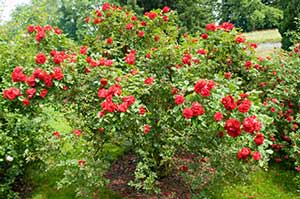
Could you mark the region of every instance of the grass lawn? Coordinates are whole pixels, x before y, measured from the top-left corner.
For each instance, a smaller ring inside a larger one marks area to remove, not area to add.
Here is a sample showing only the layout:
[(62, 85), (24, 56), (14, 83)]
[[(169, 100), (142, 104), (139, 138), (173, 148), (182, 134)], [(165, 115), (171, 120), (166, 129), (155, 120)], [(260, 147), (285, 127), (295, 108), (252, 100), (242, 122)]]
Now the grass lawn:
[(282, 168), (276, 167), (275, 166), (268, 171), (269, 172), (263, 171), (259, 171), (251, 174), (251, 180), (248, 184), (237, 183), (236, 185), (225, 187), (225, 191), (220, 199), (247, 199), (251, 198), (258, 199), (300, 199), (300, 193), (298, 192), (296, 187), (292, 180), (296, 172), (283, 170)]
[(248, 42), (263, 43), (277, 43), (281, 41), (281, 36), (278, 30), (276, 29), (270, 29), (270, 30), (252, 31), (254, 32), (244, 33), (244, 34)]
[[(234, 185), (229, 186), (225, 187), (225, 192), (217, 199), (247, 199), (251, 198), (258, 199), (300, 199), (300, 194), (297, 190), (292, 180), (296, 172), (284, 170), (279, 167), (273, 167), (268, 171), (260, 171), (252, 173), (250, 182), (246, 183), (238, 182)], [(36, 187), (33, 192), (31, 199), (71, 199), (75, 198), (75, 192), (74, 194), (75, 187), (70, 187), (60, 190), (56, 190), (56, 181), (59, 180), (61, 173), (60, 171), (52, 171), (48, 173), (41, 173), (36, 169), (30, 169), (28, 173), (33, 181), (34, 186)], [(108, 189), (101, 190), (99, 199), (121, 199), (119, 196)]]

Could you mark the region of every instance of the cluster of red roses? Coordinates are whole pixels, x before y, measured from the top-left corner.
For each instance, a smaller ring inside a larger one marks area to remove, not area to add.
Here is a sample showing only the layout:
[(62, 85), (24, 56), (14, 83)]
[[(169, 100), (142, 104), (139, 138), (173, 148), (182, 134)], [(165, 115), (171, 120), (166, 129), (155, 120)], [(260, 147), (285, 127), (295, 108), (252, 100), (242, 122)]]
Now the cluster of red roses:
[(202, 97), (206, 97), (210, 96), (210, 92), (214, 87), (215, 85), (213, 80), (207, 80), (209, 81), (205, 80), (202, 79), (198, 81), (194, 86), (194, 90), (197, 94), (201, 94)]
[[(168, 13), (170, 10), (171, 9), (167, 6), (165, 6), (161, 11), (163, 12), (161, 13), (160, 14), (160, 15), (164, 21), (169, 21), (169, 20), (168, 16), (162, 14), (164, 13)], [(146, 15), (149, 19), (154, 20), (158, 15), (156, 12), (152, 11), (148, 12), (147, 11), (144, 15), (145, 17)]]
[[(200, 94), (204, 97), (208, 97), (210, 94), (211, 89), (213, 89), (215, 84), (214, 85), (214, 81), (210, 80), (204, 80), (202, 79), (195, 83), (194, 90), (197, 94)], [(185, 118), (187, 119), (191, 119), (193, 117), (197, 117), (197, 116), (205, 114), (205, 111), (203, 107), (200, 103), (196, 102), (193, 102), (191, 107), (187, 107), (183, 109), (182, 113)], [(179, 95), (181, 94), (175, 96), (175, 102), (178, 106), (179, 105), (183, 104), (185, 100), (183, 95)], [(178, 91), (178, 89), (174, 88), (173, 87), (172, 93), (176, 94)]]
[(261, 155), (259, 151), (258, 153), (257, 151), (252, 153), (250, 149), (245, 147), (246, 148), (242, 148), (239, 152), (238, 150), (237, 158), (240, 160), (241, 159), (247, 159), (249, 155), (252, 155), (252, 158), (257, 161), (261, 159)]
[[(29, 100), (31, 99), (36, 95), (37, 91), (36, 87), (38, 82), (43, 82), (44, 84), (40, 90), (39, 95), (39, 97), (43, 98), (47, 95), (48, 91), (45, 87), (50, 88), (53, 84), (53, 80), (57, 80), (59, 81), (63, 79), (64, 75), (61, 68), (59, 67), (54, 67), (52, 73), (49, 73), (41, 68), (37, 68), (33, 71), (32, 75), (28, 76), (27, 75), (23, 73), (23, 67), (19, 66), (15, 67), (11, 75), (13, 83), (14, 82), (19, 82), (24, 83), (31, 88), (26, 89), (24, 94), (21, 93), (20, 89), (13, 87), (4, 90), (3, 93), (4, 98), (11, 100), (13, 100), (19, 96), (23, 96), (23, 101), (22, 99), (23, 104), (27, 106), (31, 104)], [(40, 63), (44, 63), (45, 62), (45, 58), (40, 56), (36, 56), (36, 61)]]
[(107, 79), (103, 78), (100, 80), (101, 86), (98, 91), (98, 97), (101, 99), (105, 99), (101, 104), (101, 109), (102, 107), (101, 113), (100, 111), (99, 116), (103, 117), (107, 112), (112, 112), (116, 111), (121, 112), (126, 112), (129, 107), (135, 102), (135, 97), (133, 96), (127, 96), (120, 98), (122, 99), (122, 103), (118, 104), (113, 101), (113, 97), (116, 96), (121, 96), (122, 92), (122, 88), (120, 84), (117, 83), (111, 86), (107, 89), (105, 89), (105, 85), (106, 87), (108, 83)]
[[(254, 142), (257, 144), (255, 145), (259, 145), (263, 144), (264, 139), (264, 135), (260, 133), (259, 132), (262, 126), (260, 122), (257, 120), (256, 116), (251, 116), (244, 118), (242, 125), (240, 122), (240, 121), (234, 118), (229, 118), (231, 119), (226, 120), (224, 127), (228, 135), (234, 138), (240, 136), (243, 130), (248, 133), (252, 135), (256, 132), (258, 133), (255, 135)], [(234, 98), (230, 95), (223, 98), (222, 99), (221, 101), (224, 106), (226, 110), (231, 111), (237, 108), (238, 106), (238, 111), (242, 113), (246, 113), (250, 110), (251, 106), (251, 101), (246, 98), (248, 94), (241, 94), (241, 99), (235, 102)], [(246, 159), (251, 153), (250, 149), (248, 148), (242, 148), (238, 153), (238, 159)], [(254, 160), (258, 160), (262, 157), (261, 156), (259, 152), (253, 152), (252, 156)], [(241, 124), (243, 127), (241, 129)]]
[(125, 62), (130, 65), (134, 65), (135, 63), (135, 57), (136, 51), (135, 50), (131, 50), (130, 52), (124, 59)]
[(35, 38), (37, 42), (41, 42), (46, 36), (46, 32), (51, 31), (52, 31), (56, 34), (62, 34), (62, 30), (58, 28), (53, 28), (52, 26), (48, 25), (47, 25), (43, 27), (38, 25), (39, 26), (35, 26), (31, 25), (27, 27), (28, 34), (29, 33), (37, 32), (36, 33), (36, 34)]
[[(105, 66), (109, 67), (113, 65), (113, 60), (104, 58), (105, 57), (100, 57), (100, 59), (99, 60), (95, 60), (91, 57), (90, 56), (86, 56), (86, 59), (85, 59), (88, 64), (93, 68), (97, 67), (98, 66)], [(80, 49), (80, 54), (83, 55), (87, 55), (88, 53), (88, 47), (86, 46), (81, 46)], [(91, 68), (87, 67), (85, 69), (86, 74), (87, 73), (91, 72)]]
[[(105, 17), (109, 17), (113, 14), (111, 12), (120, 11), (124, 10), (122, 9), (124, 8), (113, 5), (108, 4), (110, 3), (106, 3), (102, 5), (102, 13), (99, 9), (95, 10), (95, 15), (93, 20), (93, 24), (96, 25), (101, 23), (105, 21)], [(148, 24), (144, 21), (139, 21), (136, 15), (130, 15), (129, 12), (124, 12), (125, 15), (128, 20), (128, 21), (132, 21), (130, 23), (126, 24), (125, 29), (130, 31), (135, 29), (135, 26), (139, 26), (144, 27)], [(162, 10), (159, 14), (153, 11), (149, 12), (147, 12), (143, 15), (152, 20), (156, 19), (159, 15), (163, 20), (163, 21), (167, 22), (169, 21), (169, 17), (170, 16), (166, 15), (170, 10), (170, 8), (166, 6)], [(137, 30), (136, 33), (138, 37), (143, 38), (145, 35), (145, 31), (141, 30)], [(111, 37), (107, 39), (107, 44), (112, 44), (113, 41)], [(156, 34), (154, 37), (155, 42), (159, 41), (160, 37)], [(86, 17), (85, 20), (86, 23), (90, 23), (91, 20), (90, 17)], [(107, 11), (112, 11), (110, 12)]]
[(227, 32), (232, 30), (234, 28), (234, 24), (233, 24), (229, 22), (225, 22), (223, 23), (219, 26), (218, 26), (215, 24), (207, 24), (206, 26), (206, 30), (207, 32), (210, 31), (223, 30)]

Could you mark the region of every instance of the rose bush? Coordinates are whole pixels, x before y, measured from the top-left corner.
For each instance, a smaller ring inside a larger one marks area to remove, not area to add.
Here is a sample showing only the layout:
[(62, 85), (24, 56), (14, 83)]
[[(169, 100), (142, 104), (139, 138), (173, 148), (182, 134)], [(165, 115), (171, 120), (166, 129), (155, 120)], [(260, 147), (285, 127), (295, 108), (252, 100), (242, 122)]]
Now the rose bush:
[[(24, 35), (17, 37), (15, 41), (6, 43), (7, 48), (1, 48), (4, 56), (0, 58), (1, 67), (0, 70), (1, 74), (0, 85), (2, 91), (3, 91), (0, 102), (1, 109), (0, 122), (1, 127), (0, 170), (1, 181), (0, 182), (0, 198), (17, 198), (18, 194), (11, 190), (17, 191), (14, 184), (16, 179), (22, 178), (25, 167), (41, 160), (40, 152), (43, 146), (47, 143), (47, 139), (50, 128), (47, 122), (48, 118), (45, 114), (44, 107), (47, 107), (52, 100), (49, 99), (51, 94), (55, 90), (53, 84), (58, 85), (63, 77), (63, 71), (58, 67), (50, 67), (51, 60), (49, 60), (51, 56), (46, 57), (43, 51), (47, 48), (53, 45), (60, 47), (62, 41), (65, 41), (64, 45), (67, 46), (68, 40), (61, 38), (53, 32), (43, 35), (50, 40), (43, 45), (41, 40), (37, 41), (32, 41), (29, 35)], [(53, 27), (49, 26), (42, 27), (38, 26), (34, 28), (34, 32), (43, 29), (46, 31), (51, 31)], [(15, 45), (21, 43), (20, 39), (24, 48)], [(12, 58), (10, 54), (15, 55)]]
[[(224, 72), (231, 73), (236, 77), (248, 72), (248, 68), (235, 69), (240, 65), (252, 59), (253, 47), (245, 43), (243, 37), (239, 36), (232, 24), (225, 23), (220, 26), (209, 24), (206, 32), (200, 37), (186, 35), (179, 37), (175, 22), (176, 18), (172, 12), (164, 12), (157, 10), (146, 13), (142, 19), (138, 19), (132, 11), (123, 11), (122, 8), (105, 4), (104, 9), (95, 11), (92, 16), (85, 19), (88, 23), (86, 37), (78, 53), (76, 64), (69, 73), (72, 77), (68, 83), (69, 89), (66, 93), (66, 107), (76, 107), (73, 114), (66, 115), (77, 128), (84, 129), (83, 137), (87, 139), (95, 153), (90, 153), (95, 157), (87, 157), (86, 165), (93, 164), (93, 159), (103, 159), (103, 148), (106, 142), (127, 143), (138, 156), (139, 160), (135, 174), (136, 178), (130, 185), (150, 191), (157, 190), (156, 181), (169, 174), (174, 166), (173, 156), (180, 150), (186, 150), (203, 155), (215, 152), (218, 145), (211, 145), (211, 141), (215, 139), (218, 132), (227, 129), (227, 133), (233, 137), (237, 137), (242, 134), (242, 140), (224, 139), (224, 150), (220, 150), (219, 155), (225, 150), (237, 159), (238, 151), (247, 146), (260, 151), (262, 158), (260, 162), (262, 166), (268, 158), (268, 154), (263, 150), (267, 147), (268, 142), (257, 148), (253, 140), (256, 132), (261, 131), (264, 116), (250, 111), (251, 101), (247, 99), (247, 93), (237, 98), (243, 91), (238, 85), (246, 83), (242, 81), (223, 79), (224, 66), (228, 66)], [(221, 109), (222, 101), (228, 94), (236, 97), (232, 103), (239, 107), (232, 113), (225, 110), (221, 113), (224, 118), (223, 122), (215, 121), (214, 114)], [(232, 136), (232, 128), (229, 124), (232, 116), (237, 123), (237, 136)], [(252, 109), (257, 110), (259, 105), (257, 100)], [(252, 99), (258, 98), (254, 91)], [(237, 147), (232, 147), (235, 142)]]
[[(270, 144), (273, 139), (270, 135), (282, 136), (282, 131), (274, 128), (278, 118), (266, 110), (262, 103), (273, 94), (279, 95), (283, 102), (289, 102), (281, 92), (285, 92), (286, 87), (277, 86), (274, 93), (274, 83), (278, 82), (267, 60), (261, 58), (257, 60), (254, 55), (256, 44), (248, 44), (243, 36), (229, 22), (220, 25), (208, 24), (205, 32), (194, 35), (178, 35), (177, 18), (173, 11), (166, 9), (147, 12), (143, 17), (138, 18), (135, 13), (107, 3), (85, 18), (86, 34), (79, 47), (75, 45), (58, 29), (47, 26), (28, 26), (28, 34), (31, 40), (36, 46), (28, 64), (11, 68), (10, 76), (4, 80), (3, 95), (5, 107), (10, 111), (19, 111), (19, 113), (36, 113), (44, 106), (51, 106), (62, 112), (74, 131), (68, 132), (48, 131), (44, 138), (49, 143), (40, 149), (44, 152), (42, 159), (51, 167), (65, 167), (65, 177), (59, 185), (77, 184), (79, 194), (83, 197), (88, 197), (106, 184), (104, 173), (109, 167), (111, 159), (108, 148), (117, 145), (128, 148), (139, 157), (134, 180), (129, 184), (136, 188), (148, 191), (158, 191), (158, 180), (170, 174), (176, 167), (174, 159), (175, 155), (181, 152), (191, 153), (202, 159), (207, 159), (209, 167), (214, 171), (213, 180), (231, 176), (242, 176), (241, 172), (246, 173), (252, 165), (266, 166), (271, 153)], [(187, 171), (187, 178), (192, 185), (196, 194), (201, 189), (201, 174), (196, 170), (189, 171), (189, 165), (181, 165), (180, 170)], [(288, 118), (295, 112), (286, 110), (284, 117)], [(292, 84), (289, 92), (296, 93), (296, 87)], [(287, 61), (291, 71), (295, 63)], [(273, 67), (279, 67), (277, 61)], [(35, 118), (35, 114), (26, 117)], [(195, 175), (197, 180), (188, 174)]]

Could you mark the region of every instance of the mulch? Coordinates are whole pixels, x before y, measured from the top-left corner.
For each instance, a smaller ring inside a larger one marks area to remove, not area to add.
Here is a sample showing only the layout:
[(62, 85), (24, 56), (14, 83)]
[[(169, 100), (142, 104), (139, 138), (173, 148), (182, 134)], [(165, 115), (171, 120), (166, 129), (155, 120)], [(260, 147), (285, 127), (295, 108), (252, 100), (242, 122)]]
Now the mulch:
[(161, 191), (159, 194), (148, 194), (143, 191), (138, 191), (132, 187), (127, 183), (134, 179), (134, 174), (136, 166), (138, 161), (138, 157), (133, 154), (126, 154), (119, 159), (112, 165), (111, 169), (107, 172), (106, 176), (110, 181), (108, 188), (112, 190), (118, 194), (123, 198), (130, 199), (190, 199), (191, 197), (190, 191), (190, 187), (187, 185), (182, 176), (181, 173), (187, 171), (187, 163), (191, 162), (196, 157), (192, 155), (182, 154), (175, 157), (175, 162), (178, 167), (173, 169), (170, 175), (158, 180), (158, 186)]

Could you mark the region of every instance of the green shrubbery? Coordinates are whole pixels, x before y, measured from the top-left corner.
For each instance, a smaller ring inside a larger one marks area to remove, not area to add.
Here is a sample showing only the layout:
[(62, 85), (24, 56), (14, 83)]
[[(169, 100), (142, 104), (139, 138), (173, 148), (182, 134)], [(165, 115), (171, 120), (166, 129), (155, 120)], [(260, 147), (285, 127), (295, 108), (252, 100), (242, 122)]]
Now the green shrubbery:
[[(130, 183), (134, 188), (159, 192), (157, 181), (171, 173), (175, 169), (185, 171), (185, 179), (195, 194), (203, 189), (203, 173), (199, 172), (197, 163), (193, 166), (187, 164), (177, 165), (174, 158), (177, 153), (188, 153), (205, 162), (212, 173), (210, 182), (221, 181), (225, 178), (242, 177), (255, 166), (267, 166), (270, 158), (276, 159), (288, 155), (288, 159), (297, 165), (297, 134), (299, 119), (298, 111), (299, 101), (297, 94), (298, 85), (296, 64), (300, 61), (297, 53), (272, 59), (256, 58), (254, 55), (256, 44), (249, 44), (231, 23), (224, 23), (219, 26), (207, 23), (205, 31), (192, 35), (179, 35), (176, 14), (167, 7), (145, 13), (141, 18), (132, 11), (108, 4), (103, 4), (101, 8), (94, 10), (92, 14), (86, 17), (82, 34), (84, 38), (78, 47), (59, 30), (50, 26), (30, 25), (22, 43), (31, 48), (16, 50), (17, 59), (22, 52), (29, 53), (19, 62), (5, 62), (6, 56), (0, 60), (5, 65), (2, 82), (3, 94), (1, 103), (4, 111), (2, 118), (3, 140), (14, 140), (13, 144), (5, 145), (0, 154), (0, 158), (7, 161), (1, 167), (0, 171), (6, 168), (14, 154), (19, 154), (20, 158), (13, 159), (18, 166), (13, 177), (18, 176), (23, 170), (22, 163), (38, 155), (48, 168), (64, 168), (64, 177), (58, 186), (76, 184), (78, 195), (84, 198), (89, 197), (108, 183), (104, 175), (112, 160), (108, 148), (115, 146), (121, 146), (132, 151), (138, 158), (135, 179)], [(43, 107), (51, 107), (62, 112), (72, 128), (72, 132), (59, 132), (46, 125), (47, 116), (41, 114)], [(21, 133), (17, 126), (27, 127), (28, 131), (25, 135), (31, 144), (13, 138)], [(2, 192), (6, 195), (14, 178), (0, 183), (6, 188)], [(18, 152), (10, 152), (10, 146), (25, 145)], [(21, 119), (16, 121), (18, 115), (22, 115)], [(11, 122), (15, 123), (13, 127), (8, 126)], [(205, 189), (212, 190), (206, 184)], [(28, 154), (26, 148), (33, 152)], [(207, 194), (214, 194), (211, 190)], [(274, 150), (276, 155), (272, 156)]]

